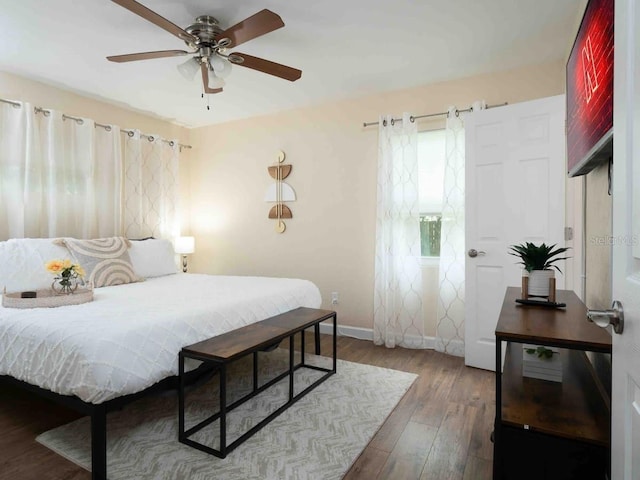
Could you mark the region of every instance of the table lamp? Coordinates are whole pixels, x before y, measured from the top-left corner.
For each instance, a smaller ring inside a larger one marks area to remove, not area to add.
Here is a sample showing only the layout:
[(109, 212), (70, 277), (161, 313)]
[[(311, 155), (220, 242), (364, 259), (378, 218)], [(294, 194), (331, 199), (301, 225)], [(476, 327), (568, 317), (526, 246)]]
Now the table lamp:
[(195, 240), (193, 236), (185, 236), (181, 237), (176, 237), (175, 242), (174, 248), (176, 253), (182, 255), (182, 262), (183, 272), (187, 272), (187, 255), (194, 253), (195, 245)]

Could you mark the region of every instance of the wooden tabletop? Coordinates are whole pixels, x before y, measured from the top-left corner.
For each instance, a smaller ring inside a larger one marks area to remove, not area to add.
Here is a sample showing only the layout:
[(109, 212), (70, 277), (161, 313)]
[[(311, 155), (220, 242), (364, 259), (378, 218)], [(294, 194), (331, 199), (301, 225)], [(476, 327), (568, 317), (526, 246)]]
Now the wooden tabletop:
[(611, 352), (611, 336), (608, 331), (587, 320), (587, 308), (575, 293), (569, 290), (558, 290), (556, 297), (557, 303), (567, 303), (565, 308), (554, 308), (539, 306), (528, 306), (519, 304), (514, 301), (521, 297), (521, 289), (517, 287), (507, 287), (502, 308), (495, 331), (496, 339), (553, 346), (603, 352)]
[(269, 318), (225, 333), (182, 348), (182, 352), (190, 356), (204, 357), (219, 362), (227, 362), (251, 352), (266, 348), (298, 332), (334, 316), (334, 311), (301, 307)]

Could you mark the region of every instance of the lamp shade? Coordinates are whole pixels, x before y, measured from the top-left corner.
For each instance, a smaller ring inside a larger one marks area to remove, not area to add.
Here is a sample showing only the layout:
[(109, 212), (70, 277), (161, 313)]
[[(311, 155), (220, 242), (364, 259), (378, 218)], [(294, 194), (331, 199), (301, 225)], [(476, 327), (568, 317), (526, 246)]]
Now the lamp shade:
[(222, 79), (227, 78), (231, 72), (232, 68), (231, 62), (225, 58), (221, 57), (217, 55), (213, 55), (209, 58), (209, 62), (212, 68), (215, 72), (216, 76)]
[(210, 68), (208, 78), (208, 84), (209, 88), (214, 89), (221, 88), (225, 86), (225, 81), (221, 78), (218, 77), (213, 69), (214, 68)]
[(177, 254), (190, 254), (194, 253), (195, 249), (195, 240), (193, 236), (186, 236), (182, 237), (177, 237), (175, 240), (174, 249)]
[(177, 68), (181, 75), (187, 80), (193, 81), (197, 72), (200, 68), (200, 65), (198, 61), (194, 56), (183, 63), (177, 66)]

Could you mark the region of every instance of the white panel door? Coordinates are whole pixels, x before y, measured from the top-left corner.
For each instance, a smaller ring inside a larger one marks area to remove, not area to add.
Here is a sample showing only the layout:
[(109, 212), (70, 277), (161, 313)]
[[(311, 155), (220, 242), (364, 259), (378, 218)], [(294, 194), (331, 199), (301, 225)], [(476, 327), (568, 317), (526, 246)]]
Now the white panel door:
[(611, 468), (613, 480), (636, 480), (640, 478), (640, 110), (640, 6), (633, 0), (617, 0), (615, 6), (614, 111), (613, 212), (613, 226), (612, 297), (622, 303), (624, 314), (624, 329), (622, 334), (613, 334), (612, 374), (612, 423)]
[[(480, 253), (476, 256), (467, 255), (465, 271), (465, 361), (466, 365), (495, 371), (495, 328), (507, 286), (520, 286), (522, 273), (517, 258), (508, 254), (510, 245), (528, 242), (564, 245), (565, 180), (566, 174), (565, 147), (565, 96), (561, 95), (471, 113), (465, 119), (466, 157), (466, 223), (465, 242), (468, 253), (472, 248)], [(564, 280), (562, 275), (557, 275), (557, 288), (563, 288)]]

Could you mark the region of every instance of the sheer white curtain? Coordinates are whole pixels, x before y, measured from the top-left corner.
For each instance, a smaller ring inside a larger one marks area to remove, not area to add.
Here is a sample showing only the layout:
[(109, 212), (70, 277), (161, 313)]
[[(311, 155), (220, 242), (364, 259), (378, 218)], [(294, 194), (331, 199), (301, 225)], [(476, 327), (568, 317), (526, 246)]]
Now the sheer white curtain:
[(125, 140), (124, 218), (126, 236), (130, 238), (142, 238), (150, 236), (171, 239), (179, 235), (178, 204), (178, 158), (179, 148), (177, 142), (167, 142), (157, 136), (142, 136), (139, 131), (133, 130), (131, 135), (127, 136)]
[[(441, 246), (439, 268), (439, 289), (435, 346), (435, 350), (457, 356), (464, 356), (465, 282), (465, 167), (465, 142), (464, 115), (454, 107), (449, 107), (445, 132), (446, 161), (445, 166), (441, 234)], [(472, 110), (484, 109), (484, 102), (474, 102)]]
[(390, 347), (401, 346), (411, 348), (425, 348), (422, 300), (422, 275), (420, 263), (420, 237), (419, 214), (417, 140), (417, 126), (406, 112), (401, 121), (394, 122), (391, 116), (382, 116), (379, 120), (379, 133), (375, 265), (374, 313), (374, 343)]
[(26, 103), (18, 107), (3, 103), (0, 107), (0, 239), (16, 237), (45, 237), (68, 236), (83, 238), (120, 234), (121, 227), (120, 214), (121, 208), (120, 195), (113, 193), (120, 191), (122, 164), (118, 127), (110, 127), (108, 131), (101, 127), (97, 129), (91, 119), (71, 119), (54, 110), (36, 113), (31, 105)]
[(27, 142), (32, 140), (33, 135), (27, 136), (27, 133), (33, 129), (33, 117), (32, 110), (29, 105), (15, 106), (5, 103), (0, 103), (0, 240), (16, 237), (24, 237), (25, 195), (26, 160)]

